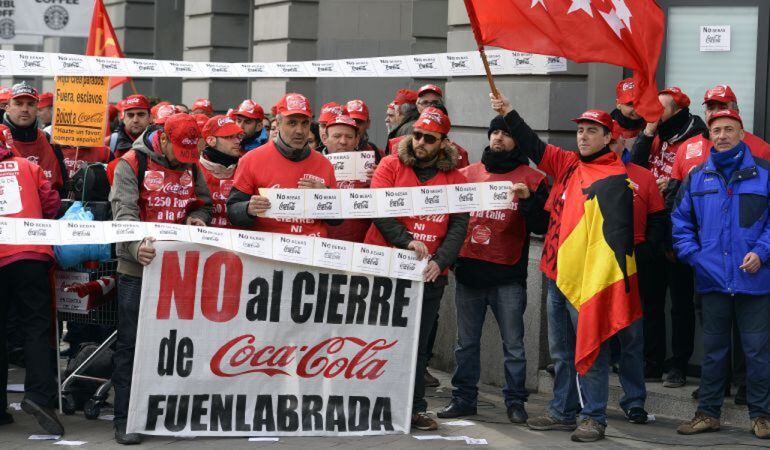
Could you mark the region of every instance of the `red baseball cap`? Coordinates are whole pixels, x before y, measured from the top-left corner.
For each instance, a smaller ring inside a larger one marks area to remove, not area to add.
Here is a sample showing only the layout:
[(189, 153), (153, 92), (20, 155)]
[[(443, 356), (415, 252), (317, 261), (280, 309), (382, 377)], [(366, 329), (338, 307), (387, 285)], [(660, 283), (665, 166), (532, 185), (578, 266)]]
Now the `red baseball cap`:
[(358, 127), (355, 121), (351, 116), (341, 114), (335, 116), (329, 121), (326, 123), (327, 129), (333, 126), (339, 125), (343, 125), (351, 127), (358, 133)]
[(29, 85), (25, 82), (20, 83), (16, 84), (11, 88), (11, 98), (29, 97), (39, 100), (38, 91), (33, 87)]
[(576, 123), (587, 122), (585, 121), (596, 123), (602, 126), (611, 131), (613, 130), (613, 120), (611, 116), (606, 112), (602, 110), (595, 109), (591, 109), (586, 111), (576, 118), (571, 120)]
[(669, 87), (659, 92), (659, 95), (669, 95), (673, 98), (675, 102), (680, 108), (684, 108), (689, 107), (691, 102), (689, 97), (678, 87)]
[(283, 116), (294, 115), (302, 115), (308, 117), (312, 117), (313, 115), (309, 100), (301, 94), (295, 93), (287, 93), (277, 104), (277, 112)]
[(616, 89), (616, 100), (618, 104), (625, 104), (632, 103), (636, 98), (637, 91), (635, 83), (632, 78), (627, 78), (622, 80), (617, 84)]
[(733, 119), (737, 121), (741, 124), (741, 128), (743, 128), (743, 123), (741, 118), (738, 112), (734, 110), (729, 109), (725, 110), (721, 110), (714, 113), (708, 118), (708, 123), (709, 128), (714, 120), (718, 119), (723, 118), (729, 118)]
[(207, 114), (213, 114), (213, 107), (211, 101), (204, 98), (200, 98), (195, 100), (191, 108), (191, 112), (200, 109), (206, 111)]
[(208, 115), (202, 114), (192, 114), (197, 124), (199, 129), (202, 131), (203, 128), (209, 119)]
[(45, 92), (39, 95), (38, 107), (40, 108), (53, 106), (53, 93), (49, 92)]
[(252, 119), (259, 120), (263, 120), (265, 116), (262, 106), (256, 103), (249, 99), (247, 99), (242, 102), (234, 112), (235, 115), (238, 115)]
[(414, 129), (439, 133), (446, 136), (450, 131), (451, 125), (450, 119), (439, 109), (433, 107), (425, 108), (413, 126)]
[(224, 137), (242, 134), (244, 133), (241, 127), (237, 125), (233, 119), (224, 115), (218, 115), (208, 119), (208, 120), (203, 127), (202, 131), (202, 135), (204, 139), (211, 136), (218, 137)]
[(403, 104), (411, 103), (412, 104), (416, 103), (417, 99), (417, 92), (413, 90), (405, 89), (399, 89), (396, 94), (392, 102), (395, 106), (399, 106)]
[(11, 95), (11, 89), (7, 87), (3, 87), (1, 88), (0, 89), (0, 102), (3, 103), (7, 103), (10, 101)]
[(347, 102), (344, 109), (351, 118), (365, 121), (369, 121), (369, 111), (367, 106), (364, 101), (359, 99), (355, 99)]
[(729, 85), (724, 84), (722, 85), (718, 85), (710, 89), (705, 93), (704, 98), (703, 104), (712, 101), (727, 104), (731, 102), (737, 102), (737, 98), (733, 91)]
[(143, 95), (139, 94), (135, 94), (129, 96), (124, 99), (119, 103), (119, 107), (123, 113), (124, 112), (133, 109), (142, 109), (151, 110), (148, 98)]
[(159, 125), (164, 125), (169, 117), (177, 113), (174, 106), (170, 104), (161, 105), (156, 111), (155, 114), (154, 122)]
[(342, 106), (335, 102), (330, 102), (322, 106), (318, 119), (319, 124), (325, 124), (332, 121), (336, 116), (341, 115), (346, 113), (345, 109)]
[(150, 109), (150, 113), (153, 118), (157, 118), (158, 111), (162, 106), (171, 105), (171, 103), (166, 101), (161, 101), (154, 106)]
[(418, 91), (417, 92), (417, 97), (419, 97), (428, 92), (432, 92), (443, 98), (443, 93), (442, 89), (438, 86), (433, 84), (427, 84), (421, 87), (420, 87)]
[(177, 160), (182, 163), (195, 163), (199, 160), (198, 142), (201, 136), (201, 133), (194, 118), (188, 114), (178, 113), (167, 118), (164, 127), (165, 132), (171, 142), (173, 148), (173, 152)]

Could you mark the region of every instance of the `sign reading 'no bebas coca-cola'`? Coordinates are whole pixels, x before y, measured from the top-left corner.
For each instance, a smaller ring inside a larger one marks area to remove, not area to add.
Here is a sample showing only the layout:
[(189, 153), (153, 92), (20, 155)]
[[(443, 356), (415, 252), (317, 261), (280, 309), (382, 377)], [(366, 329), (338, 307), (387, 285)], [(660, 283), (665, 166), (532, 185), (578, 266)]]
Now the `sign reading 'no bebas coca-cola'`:
[(266, 260), (209, 247), (158, 241), (154, 263), (145, 267), (128, 426), (129, 431), (155, 435), (221, 436), (298, 435), (359, 435), (409, 432), (411, 416), (411, 404), (423, 284), (417, 281), (360, 275)]

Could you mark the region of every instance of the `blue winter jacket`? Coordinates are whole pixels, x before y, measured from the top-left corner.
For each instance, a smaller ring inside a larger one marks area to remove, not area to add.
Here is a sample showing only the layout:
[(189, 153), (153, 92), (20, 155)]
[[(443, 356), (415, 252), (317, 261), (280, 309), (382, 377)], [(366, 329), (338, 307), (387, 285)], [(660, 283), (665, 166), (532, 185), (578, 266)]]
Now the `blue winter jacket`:
[[(742, 162), (729, 181), (717, 171), (711, 158), (691, 171), (680, 188), (672, 215), (674, 248), (679, 258), (694, 267), (697, 291), (701, 293), (717, 292), (731, 294), (770, 295), (770, 221), (768, 217), (770, 186), (770, 162), (752, 156), (747, 146), (741, 142), (744, 147)], [(763, 263), (755, 274), (743, 272), (740, 267), (747, 252), (755, 252)]]
[(250, 151), (262, 145), (267, 141), (268, 137), (268, 131), (263, 127), (262, 131), (251, 138), (244, 138), (241, 142), (242, 148), (244, 152)]

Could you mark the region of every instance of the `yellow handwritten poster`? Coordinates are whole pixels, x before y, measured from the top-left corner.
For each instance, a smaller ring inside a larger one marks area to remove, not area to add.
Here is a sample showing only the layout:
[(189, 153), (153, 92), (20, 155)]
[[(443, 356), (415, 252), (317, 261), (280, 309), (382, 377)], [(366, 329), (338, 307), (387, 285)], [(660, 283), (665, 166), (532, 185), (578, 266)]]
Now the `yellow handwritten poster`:
[(52, 138), (54, 143), (68, 146), (89, 147), (96, 147), (103, 146), (105, 131), (107, 110), (109, 77), (81, 76), (57, 76), (56, 81), (56, 91), (54, 99), (54, 110), (52, 130)]

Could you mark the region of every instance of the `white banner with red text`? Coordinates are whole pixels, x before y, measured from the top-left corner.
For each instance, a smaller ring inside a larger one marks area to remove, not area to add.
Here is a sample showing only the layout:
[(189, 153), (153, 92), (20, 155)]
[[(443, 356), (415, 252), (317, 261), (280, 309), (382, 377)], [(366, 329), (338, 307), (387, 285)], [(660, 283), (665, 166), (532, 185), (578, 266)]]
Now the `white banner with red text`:
[[(286, 62), (243, 62), (239, 63), (219, 62), (178, 61), (90, 56), (71, 54), (17, 51), (0, 51), (0, 76), (57, 76), (61, 75), (82, 76), (178, 77), (189, 78), (257, 78), (418, 77), (430, 78), (472, 76), (485, 75), (485, 70), (477, 51), (329, 60)], [(567, 71), (567, 60), (562, 57), (547, 56), (499, 49), (490, 49), (486, 51), (491, 73), (498, 75), (526, 75), (562, 72)]]
[(384, 277), (356, 275), (274, 261), (182, 243), (160, 243), (154, 261), (144, 269), (128, 423), (128, 431), (151, 435), (202, 436), (276, 436), (287, 435), (328, 436), (409, 433), (423, 283)]

